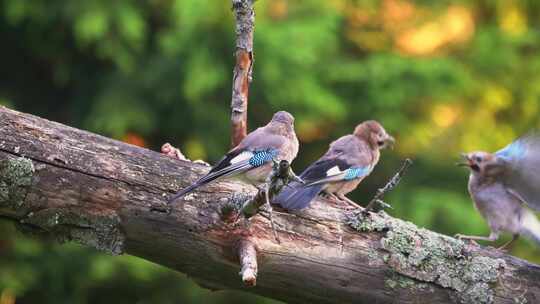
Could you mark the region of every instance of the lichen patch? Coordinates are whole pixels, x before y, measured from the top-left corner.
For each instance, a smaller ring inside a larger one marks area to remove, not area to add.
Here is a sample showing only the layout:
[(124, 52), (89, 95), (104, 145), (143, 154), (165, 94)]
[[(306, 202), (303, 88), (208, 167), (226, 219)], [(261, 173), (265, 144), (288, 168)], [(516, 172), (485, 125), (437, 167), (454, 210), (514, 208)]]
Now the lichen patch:
[[(494, 289), (501, 271), (505, 266), (505, 260), (482, 256), (474, 256), (466, 251), (464, 242), (456, 239), (435, 233), (425, 229), (419, 228), (414, 224), (390, 217), (384, 212), (377, 213), (360, 213), (348, 217), (348, 224), (353, 228), (362, 232), (384, 232), (384, 236), (380, 239), (381, 250), (387, 252), (388, 256), (382, 260), (397, 273), (420, 281), (433, 283), (457, 291), (456, 296), (460, 303), (493, 303)], [(397, 286), (391, 279), (386, 286)]]
[(113, 255), (118, 255), (123, 253), (124, 249), (125, 237), (119, 228), (120, 222), (119, 218), (113, 211), (91, 213), (87, 211), (83, 211), (66, 207), (64, 208), (50, 208), (31, 213), (20, 222), (24, 225), (30, 225), (51, 233), (60, 242), (74, 241), (84, 245), (90, 246)]
[(0, 206), (5, 206), (17, 210), (23, 205), (29, 186), (31, 186), (35, 170), (32, 161), (23, 157), (11, 158), (0, 161)]

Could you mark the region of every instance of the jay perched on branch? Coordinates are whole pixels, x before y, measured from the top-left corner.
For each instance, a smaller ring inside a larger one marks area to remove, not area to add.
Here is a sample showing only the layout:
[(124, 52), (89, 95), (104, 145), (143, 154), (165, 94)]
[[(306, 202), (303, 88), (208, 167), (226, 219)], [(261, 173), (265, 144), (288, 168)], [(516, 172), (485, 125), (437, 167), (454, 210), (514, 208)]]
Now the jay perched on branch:
[(265, 182), (272, 170), (273, 160), (285, 160), (291, 163), (295, 158), (298, 152), (299, 147), (299, 143), (294, 130), (294, 118), (290, 113), (283, 111), (279, 111), (274, 114), (272, 120), (266, 125), (257, 129), (249, 134), (241, 141), (239, 145), (230, 150), (207, 174), (190, 186), (180, 191), (169, 200), (170, 203), (202, 186), (222, 178), (229, 177), (234, 177), (253, 185), (257, 186)]
[(362, 123), (357, 126), (352, 134), (344, 136), (331, 143), (327, 152), (318, 160), (305, 169), (300, 176), (304, 183), (292, 182), (280, 192), (280, 193), (272, 202), (286, 209), (294, 210), (308, 207), (311, 201), (322, 191), (326, 192), (333, 199), (359, 206), (344, 195), (354, 190), (363, 179), (370, 174), (379, 160), (380, 150), (394, 143), (394, 138), (387, 133), (380, 123), (370, 120)]

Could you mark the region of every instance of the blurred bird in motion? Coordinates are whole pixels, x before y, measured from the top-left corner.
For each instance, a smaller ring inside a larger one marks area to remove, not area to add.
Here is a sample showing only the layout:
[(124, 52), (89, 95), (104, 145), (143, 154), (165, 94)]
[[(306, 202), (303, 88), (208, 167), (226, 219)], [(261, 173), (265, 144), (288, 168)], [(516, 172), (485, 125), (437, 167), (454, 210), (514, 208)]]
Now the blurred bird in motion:
[(496, 241), (501, 232), (507, 232), (512, 234), (512, 240), (501, 246), (500, 249), (504, 249), (521, 235), (526, 236), (540, 245), (540, 223), (533, 212), (524, 206), (526, 205), (540, 212), (540, 137), (538, 133), (530, 133), (515, 141), (496, 153), (480, 152), (467, 153), (462, 155), (464, 161), (457, 165), (468, 166), (471, 172), (469, 178), (468, 189), (476, 208), (487, 221), (491, 231), (489, 236), (481, 236), (455, 235), (462, 239)]
[(322, 191), (335, 201), (347, 203), (359, 207), (356, 203), (344, 196), (354, 190), (363, 179), (370, 174), (379, 160), (380, 150), (394, 144), (394, 138), (387, 133), (379, 122), (371, 120), (362, 123), (357, 126), (352, 134), (343, 136), (331, 143), (327, 152), (318, 160), (305, 169), (300, 176), (304, 183), (292, 182), (275, 197), (273, 203), (290, 210), (302, 209), (308, 207), (311, 201)]
[(250, 184), (257, 186), (265, 182), (272, 170), (273, 160), (285, 160), (291, 163), (295, 158), (298, 152), (299, 144), (297, 137), (294, 130), (294, 118), (290, 113), (283, 111), (279, 111), (274, 114), (272, 120), (266, 125), (257, 129), (249, 134), (235, 147), (226, 154), (208, 173), (193, 184), (174, 195), (169, 201), (170, 203), (202, 186), (219, 179), (227, 177), (234, 177)]

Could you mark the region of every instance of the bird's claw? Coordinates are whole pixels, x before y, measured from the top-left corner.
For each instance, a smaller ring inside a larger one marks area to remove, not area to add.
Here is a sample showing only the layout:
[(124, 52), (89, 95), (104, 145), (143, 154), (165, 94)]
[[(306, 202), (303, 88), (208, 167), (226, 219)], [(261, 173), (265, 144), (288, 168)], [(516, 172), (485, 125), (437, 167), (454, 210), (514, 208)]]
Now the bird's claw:
[(501, 252), (499, 253), (504, 253), (504, 254), (508, 253), (509, 249), (506, 247), (509, 247), (505, 244), (506, 245), (503, 245), (499, 247), (495, 248), (495, 250)]
[(386, 209), (393, 209), (393, 207), (389, 204), (379, 199), (376, 199), (376, 200), (370, 203), (364, 210), (366, 212), (377, 212)]
[(480, 245), (474, 240), (469, 238), (465, 235), (461, 234), (455, 234), (454, 237), (455, 238), (462, 241), (467, 242), (468, 242), (473, 245), (478, 246)]

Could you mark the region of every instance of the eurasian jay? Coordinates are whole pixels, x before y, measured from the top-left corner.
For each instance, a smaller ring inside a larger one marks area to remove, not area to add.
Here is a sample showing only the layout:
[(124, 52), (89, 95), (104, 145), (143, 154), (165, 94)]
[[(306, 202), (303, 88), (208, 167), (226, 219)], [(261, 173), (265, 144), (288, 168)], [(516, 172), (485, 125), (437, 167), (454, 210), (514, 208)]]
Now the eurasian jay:
[(490, 153), (481, 151), (462, 154), (464, 161), (458, 165), (468, 166), (470, 170), (468, 189), (476, 208), (487, 221), (491, 231), (490, 236), (471, 236), (459, 234), (455, 236), (462, 239), (496, 241), (501, 232), (512, 233), (513, 239), (499, 248), (504, 248), (513, 242), (521, 235), (526, 236), (540, 245), (540, 223), (532, 211), (528, 209), (525, 205), (540, 212), (540, 137), (536, 134), (531, 133), (515, 141), (496, 153)]
[(313, 163), (301, 173), (300, 177), (305, 183), (292, 182), (281, 191), (273, 201), (273, 203), (290, 210), (302, 209), (308, 207), (311, 202), (322, 190), (335, 200), (359, 206), (344, 195), (354, 190), (363, 179), (370, 174), (379, 160), (381, 149), (393, 144), (394, 140), (377, 121), (370, 120), (362, 123), (357, 126), (352, 134), (343, 136), (331, 143), (327, 152), (320, 159)]
[(295, 158), (298, 152), (299, 144), (297, 137), (294, 130), (294, 118), (290, 113), (283, 111), (279, 111), (274, 114), (272, 120), (266, 125), (257, 129), (249, 134), (235, 147), (231, 150), (204, 176), (188, 187), (180, 191), (169, 200), (170, 203), (201, 186), (226, 177), (233, 177), (253, 185), (257, 186), (264, 183), (272, 170), (273, 160), (285, 160), (291, 163)]

